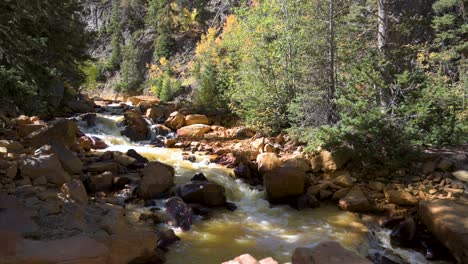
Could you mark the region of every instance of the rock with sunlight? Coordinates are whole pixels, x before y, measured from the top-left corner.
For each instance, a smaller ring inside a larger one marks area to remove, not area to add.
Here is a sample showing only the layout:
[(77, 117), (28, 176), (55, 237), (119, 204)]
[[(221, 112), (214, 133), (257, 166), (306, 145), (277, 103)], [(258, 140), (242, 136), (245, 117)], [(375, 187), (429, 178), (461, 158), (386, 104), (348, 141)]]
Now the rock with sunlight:
[(160, 162), (151, 162), (146, 165), (143, 171), (143, 176), (142, 176), (139, 188), (139, 196), (145, 199), (150, 199), (161, 195), (171, 187), (174, 185), (174, 168), (168, 165), (164, 164)]

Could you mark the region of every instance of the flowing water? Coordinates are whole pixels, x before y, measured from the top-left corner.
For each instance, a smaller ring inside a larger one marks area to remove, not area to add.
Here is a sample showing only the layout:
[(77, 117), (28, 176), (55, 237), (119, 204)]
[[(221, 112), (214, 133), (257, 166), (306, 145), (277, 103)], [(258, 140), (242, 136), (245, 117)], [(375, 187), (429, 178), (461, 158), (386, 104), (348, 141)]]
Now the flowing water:
[[(170, 165), (174, 167), (176, 174), (176, 184), (187, 183), (195, 173), (202, 172), (207, 178), (224, 186), (228, 200), (236, 204), (239, 208), (233, 212), (222, 209), (216, 210), (208, 220), (195, 220), (191, 230), (187, 232), (175, 230), (181, 241), (171, 248), (167, 255), (167, 264), (190, 263), (218, 264), (242, 254), (248, 253), (259, 259), (270, 256), (282, 263), (290, 262), (291, 254), (296, 247), (307, 246), (319, 241), (328, 240), (338, 241), (342, 246), (364, 256), (369, 253), (368, 231), (366, 227), (355, 214), (339, 210), (335, 205), (322, 205), (320, 208), (298, 211), (286, 206), (270, 207), (269, 203), (264, 199), (264, 193), (253, 188), (239, 180), (233, 179), (231, 170), (215, 164), (211, 164), (202, 156), (198, 156), (196, 162), (190, 162), (182, 159), (182, 151), (178, 149), (155, 148), (141, 143), (133, 143), (121, 136), (117, 125), (123, 118), (122, 116), (98, 114), (97, 126), (88, 129), (85, 125), (81, 126), (82, 131), (89, 135), (100, 137), (110, 146), (107, 150), (115, 150), (125, 152), (131, 148), (152, 160), (157, 160)], [(421, 254), (401, 249), (401, 254), (412, 263), (428, 263)], [(377, 233), (382, 245), (391, 248), (388, 242), (388, 232)]]

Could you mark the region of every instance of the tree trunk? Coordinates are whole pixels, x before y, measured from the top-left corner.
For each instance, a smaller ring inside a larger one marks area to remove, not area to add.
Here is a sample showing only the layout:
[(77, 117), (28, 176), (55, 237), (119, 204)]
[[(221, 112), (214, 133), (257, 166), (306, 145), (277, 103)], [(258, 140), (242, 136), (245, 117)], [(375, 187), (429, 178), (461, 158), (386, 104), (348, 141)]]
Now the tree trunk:
[(335, 43), (335, 30), (334, 17), (335, 11), (334, 0), (329, 0), (328, 28), (328, 73), (327, 71), (328, 78), (327, 99), (329, 106), (327, 118), (329, 123), (336, 123), (336, 105), (335, 98), (336, 86), (336, 82), (335, 75), (336, 77), (335, 66), (335, 54), (336, 50)]
[(387, 4), (388, 0), (378, 0), (378, 35), (377, 37), (378, 47), (382, 60), (382, 64), (380, 68), (382, 76), (384, 81), (384, 85), (379, 88), (379, 102), (381, 106), (383, 111), (384, 111), (389, 107), (391, 94), (390, 93), (391, 75), (389, 69), (390, 58), (389, 58), (388, 35), (388, 8)]

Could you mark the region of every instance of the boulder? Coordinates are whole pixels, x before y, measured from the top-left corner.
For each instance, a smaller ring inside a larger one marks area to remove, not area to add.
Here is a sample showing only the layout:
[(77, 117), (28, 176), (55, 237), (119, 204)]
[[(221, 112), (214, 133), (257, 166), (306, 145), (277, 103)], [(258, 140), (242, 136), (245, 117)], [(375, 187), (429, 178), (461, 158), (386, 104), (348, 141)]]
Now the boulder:
[(84, 113), (95, 112), (94, 105), (93, 101), (89, 100), (78, 100), (74, 101), (68, 101), (65, 105), (75, 113)]
[(119, 169), (119, 167), (117, 163), (112, 161), (104, 161), (102, 162), (95, 162), (87, 165), (86, 170), (89, 172), (93, 172), (100, 173), (104, 172), (109, 171), (115, 174), (117, 174)]
[(288, 199), (289, 197), (301, 195), (304, 191), (306, 173), (299, 169), (295, 168), (289, 168), (281, 167), (272, 170), (264, 174), (263, 177), (264, 186), (266, 193), (266, 198), (271, 202), (281, 202), (285, 199)]
[(88, 196), (87, 195), (86, 190), (81, 180), (75, 179), (68, 183), (64, 183), (61, 187), (61, 191), (66, 195), (66, 197), (78, 203), (83, 204), (87, 204), (88, 200)]
[(44, 124), (40, 124), (40, 123), (38, 124), (28, 124), (18, 125), (17, 127), (18, 135), (22, 138), (26, 137), (32, 133), (37, 131), (47, 126)]
[(468, 170), (458, 170), (454, 172), (453, 171), (452, 175), (459, 180), (463, 182), (468, 183)]
[(114, 156), (113, 160), (125, 167), (132, 166), (130, 165), (134, 165), (138, 162), (137, 161), (136, 159), (125, 154), (121, 154), (117, 155), (114, 155)]
[(196, 124), (200, 124), (209, 125), (210, 123), (208, 118), (206, 117), (208, 116), (197, 114), (191, 114), (193, 115), (189, 115), (185, 116), (185, 126), (188, 126)]
[(419, 203), (418, 210), (419, 217), (433, 235), (437, 237), (451, 252), (453, 256), (457, 259), (458, 263), (468, 263), (468, 205), (465, 203), (448, 200), (434, 200), (432, 201), (423, 201)]
[(344, 187), (350, 187), (352, 186), (354, 181), (353, 180), (350, 173), (347, 171), (338, 171), (334, 173), (333, 174), (333, 183), (339, 186)]
[(356, 185), (352, 187), (346, 195), (346, 196), (339, 200), (339, 206), (341, 209), (353, 212), (369, 212), (373, 210), (373, 206), (372, 205), (364, 194), (360, 187)]
[(181, 128), (177, 130), (177, 135), (178, 137), (191, 138), (200, 138), (202, 137), (211, 130), (211, 127), (207, 125), (197, 124), (193, 125), (187, 126)]
[(42, 176), (45, 176), (48, 182), (60, 186), (64, 183), (69, 182), (71, 178), (69, 174), (64, 170), (56, 154), (52, 154), (48, 155), (41, 155), (33, 157), (27, 157), (19, 160), (19, 165), (20, 175), (23, 177), (27, 177), (33, 180)]
[(278, 264), (278, 262), (272, 258), (271, 257), (263, 259), (259, 261), (258, 261), (252, 256), (248, 254), (244, 254), (240, 256), (239, 256), (232, 260), (221, 263), (224, 264)]
[(390, 241), (393, 246), (404, 247), (411, 247), (415, 241), (416, 231), (416, 223), (412, 217), (407, 217), (404, 221), (400, 222), (398, 226), (393, 229), (390, 235)]
[(156, 246), (157, 236), (151, 231), (141, 231), (133, 230), (97, 238), (102, 243), (109, 249), (109, 257), (106, 263), (111, 264), (126, 264), (130, 263), (135, 264), (149, 263), (153, 264), (162, 264), (164, 259), (162, 253), (155, 250)]
[(171, 225), (182, 228), (185, 231), (190, 230), (192, 223), (192, 216), (193, 212), (191, 207), (185, 203), (179, 198), (174, 198), (169, 199), (166, 203), (166, 211), (172, 219), (170, 222)]
[(81, 173), (83, 168), (83, 164), (81, 160), (69, 149), (65, 146), (60, 143), (52, 143), (51, 145), (52, 151), (56, 154), (60, 161), (64, 169), (68, 172), (72, 174), (79, 174)]
[(171, 113), (169, 117), (164, 124), (173, 130), (177, 130), (184, 126), (185, 122), (185, 116), (180, 113), (176, 111), (172, 113)]
[(341, 150), (336, 150), (332, 152), (325, 150), (321, 151), (318, 155), (313, 156), (311, 160), (311, 169), (315, 172), (320, 170), (327, 171), (336, 171), (342, 168), (352, 157), (352, 153), (348, 150), (344, 149), (339, 149)]
[(216, 183), (208, 181), (196, 181), (183, 185), (178, 188), (178, 196), (182, 198), (186, 203), (193, 203), (200, 204), (206, 206), (221, 206), (226, 203), (226, 199), (224, 187)]
[(393, 203), (399, 205), (406, 205), (410, 206), (415, 205), (417, 204), (419, 200), (410, 193), (403, 190), (385, 190), (384, 193), (389, 203)]
[(170, 166), (159, 162), (149, 162), (143, 170), (143, 176), (140, 183), (139, 192), (139, 196), (145, 199), (150, 199), (158, 196), (162, 194), (174, 185), (174, 181), (175, 175), (174, 169)]
[(180, 239), (175, 233), (172, 229), (163, 229), (165, 230), (160, 230), (156, 231), (157, 239), (157, 247), (165, 250), (170, 246), (178, 241), (180, 241)]
[(292, 206), (298, 210), (303, 210), (309, 208), (315, 208), (319, 206), (320, 204), (316, 197), (312, 195), (305, 193), (298, 198), (296, 204), (295, 204)]
[(113, 176), (112, 172), (108, 171), (105, 172), (101, 174), (91, 176), (85, 180), (85, 184), (88, 190), (92, 193), (102, 191), (107, 191), (111, 190), (113, 181)]
[(75, 122), (71, 120), (65, 119), (60, 119), (56, 121), (51, 123), (50, 123), (45, 127), (38, 130), (30, 134), (25, 138), (24, 142), (26, 146), (37, 148), (47, 144), (54, 143), (52, 142), (60, 143), (68, 147), (74, 145), (77, 140), (76, 135), (78, 130)]
[(140, 141), (148, 139), (150, 134), (148, 124), (137, 110), (133, 109), (125, 112), (124, 115), (125, 119), (124, 121), (125, 127), (121, 133), (122, 135), (127, 137), (133, 141)]
[(258, 155), (256, 159), (258, 167), (258, 171), (263, 174), (276, 169), (280, 167), (282, 164), (281, 160), (273, 153), (263, 153)]
[(252, 175), (251, 168), (244, 163), (240, 163), (239, 165), (235, 167), (234, 172), (234, 173), (237, 178), (246, 179), (250, 179)]
[(98, 264), (104, 264), (108, 263), (109, 253), (109, 249), (104, 245), (88, 237), (82, 235), (63, 239), (44, 241), (39, 241), (24, 239), (14, 234), (10, 234), (5, 236), (9, 240), (5, 242), (11, 246), (9, 251), (0, 251), (0, 259), (4, 258), (9, 260), (5, 263), (18, 263), (29, 264), (49, 263)]
[(157, 124), (152, 126), (152, 129), (156, 135), (157, 136), (166, 136), (172, 132), (171, 129), (164, 125), (160, 124)]
[(301, 169), (302, 171), (306, 172), (310, 170), (310, 166), (308, 160), (302, 157), (302, 155), (294, 154), (293, 155), (289, 155), (281, 158), (283, 168), (284, 167), (288, 167)]
[(325, 242), (320, 242), (311, 247), (306, 248), (304, 247), (300, 248), (296, 248), (292, 256), (292, 264), (344, 264), (342, 263), (351, 264), (372, 264), (371, 261), (356, 254), (348, 250), (343, 248), (338, 242), (332, 241), (323, 241)]
[(0, 147), (4, 147), (7, 151), (9, 153), (16, 153), (20, 152), (24, 150), (24, 147), (20, 142), (12, 140), (0, 140)]
[(144, 157), (138, 153), (133, 149), (129, 149), (126, 154), (126, 155), (135, 159), (136, 159), (138, 163), (147, 163), (149, 162), (147, 158)]

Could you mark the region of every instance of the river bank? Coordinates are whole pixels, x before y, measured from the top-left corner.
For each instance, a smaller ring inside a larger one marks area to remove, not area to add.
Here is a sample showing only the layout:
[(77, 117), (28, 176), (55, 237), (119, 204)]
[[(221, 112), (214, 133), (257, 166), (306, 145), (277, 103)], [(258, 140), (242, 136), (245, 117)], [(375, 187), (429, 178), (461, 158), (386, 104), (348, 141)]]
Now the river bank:
[[(137, 97), (130, 100), (130, 104), (119, 102), (96, 101), (98, 114), (93, 113), (46, 123), (34, 117), (8, 118), (8, 126), (2, 133), (2, 201), (15, 201), (2, 203), (2, 230), (9, 230), (8, 244), (23, 245), (4, 253), (6, 263), (26, 263), (36, 258), (55, 263), (62, 263), (71, 257), (78, 263), (141, 263), (179, 263), (191, 258), (192, 263), (219, 263), (247, 252), (258, 258), (273, 257), (282, 263), (290, 261), (294, 248), (308, 246), (324, 240), (333, 240), (363, 257), (369, 256), (376, 263), (429, 263), (419, 251), (435, 258), (451, 260), (440, 245), (432, 245), (435, 234), (460, 262), (465, 261), (466, 249), (454, 244), (459, 235), (443, 240), (446, 233), (461, 227), (455, 221), (446, 230), (433, 209), (434, 201), (448, 201), (438, 208), (462, 208), (458, 219), (466, 219), (466, 187), (462, 170), (466, 164), (466, 151), (461, 149), (425, 155), (411, 166), (393, 171), (365, 172), (352, 170), (352, 156), (324, 151), (317, 155), (303, 153), (302, 148), (284, 134), (274, 138), (261, 137), (256, 131), (243, 127), (225, 127), (226, 123), (222, 118), (201, 116), (172, 104), (160, 104), (154, 99)], [(71, 240), (75, 244), (82, 245), (87, 250), (69, 251), (60, 256), (41, 251)], [(427, 239), (421, 220), (434, 234)], [(205, 178), (191, 180), (197, 173), (203, 173)], [(390, 229), (371, 228), (378, 223)], [(425, 213), (422, 220), (416, 209)], [(398, 243), (410, 250), (396, 248)], [(85, 247), (94, 244), (93, 251)], [(447, 211), (447, 215), (460, 213)], [(269, 206), (274, 203), (289, 204)], [(174, 194), (182, 199), (173, 199)]]

